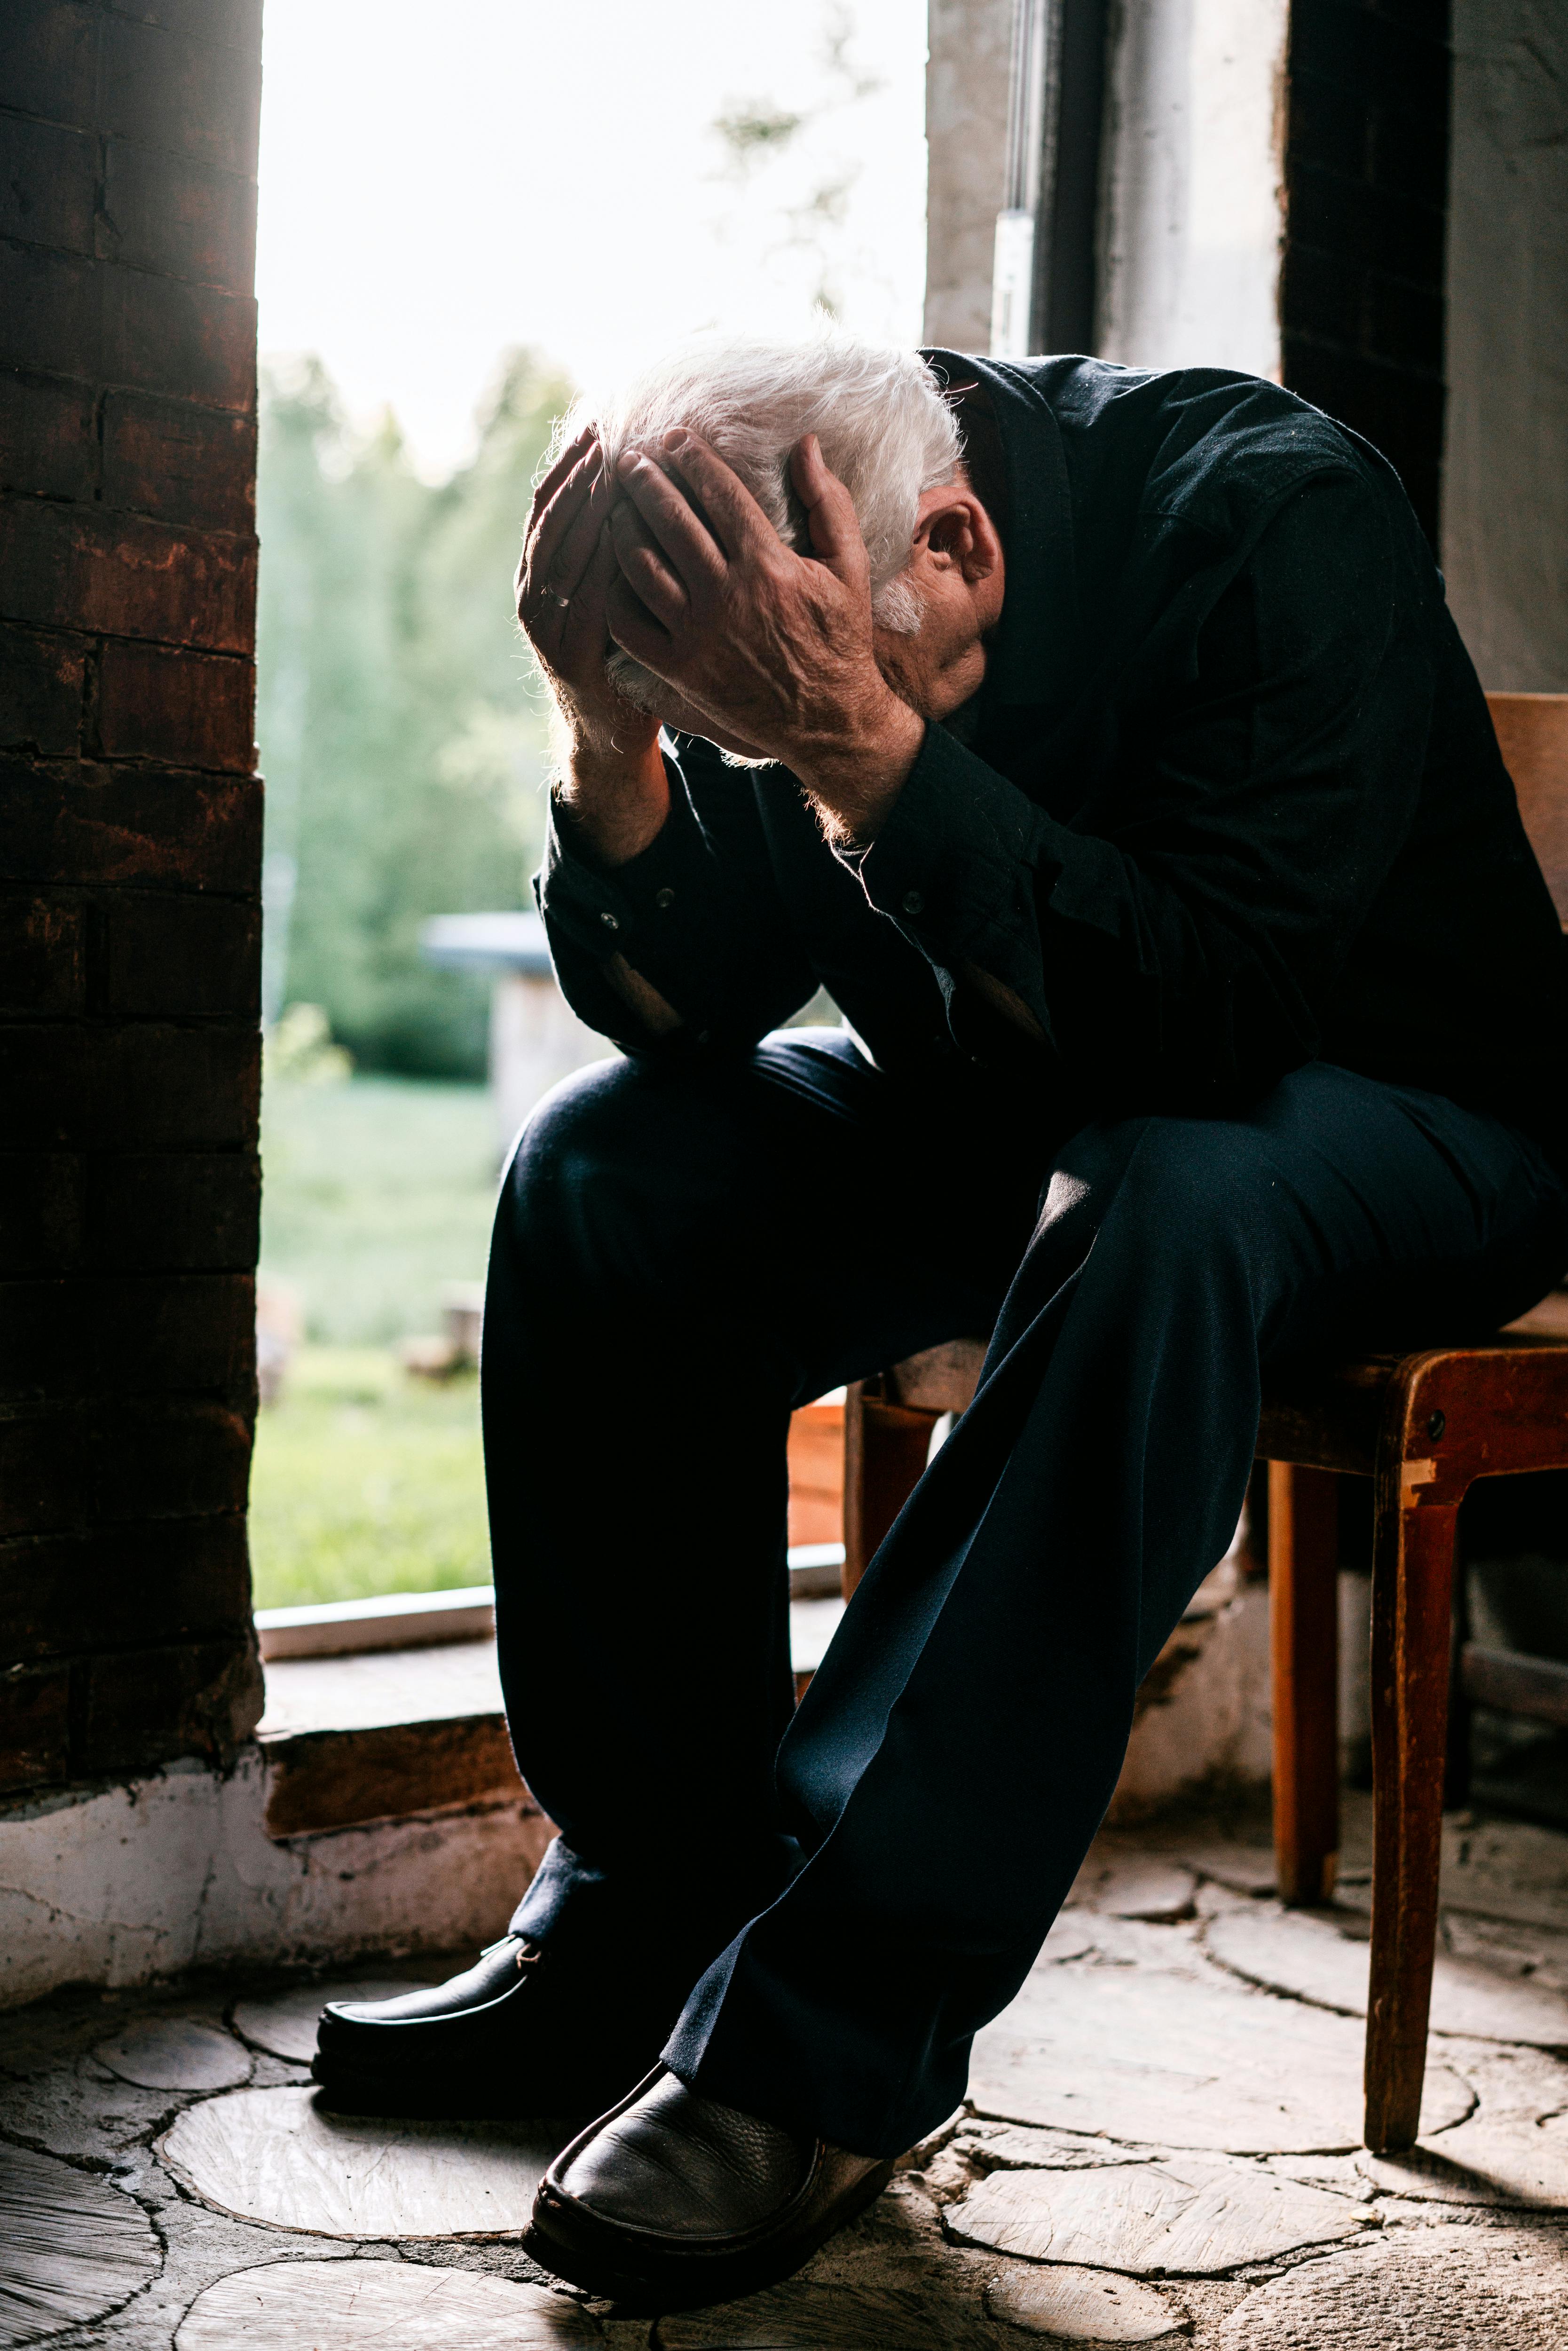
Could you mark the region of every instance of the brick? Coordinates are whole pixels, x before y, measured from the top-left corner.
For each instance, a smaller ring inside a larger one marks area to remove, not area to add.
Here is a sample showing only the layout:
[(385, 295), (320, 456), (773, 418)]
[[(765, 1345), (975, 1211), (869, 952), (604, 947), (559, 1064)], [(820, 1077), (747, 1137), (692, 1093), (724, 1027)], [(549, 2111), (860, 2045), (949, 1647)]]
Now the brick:
[(94, 380), (101, 373), (99, 266), (85, 256), (62, 254), (40, 247), (0, 243), (0, 364)]
[(1343, 181), (1304, 167), (1291, 175), (1289, 197), (1289, 239), (1331, 256), (1363, 264), (1407, 279), (1437, 286), (1443, 277), (1444, 215), (1385, 191)]
[(5, 368), (0, 371), (0, 488), (66, 499), (91, 499), (99, 475), (92, 391), (83, 384)]
[(253, 53), (258, 51), (261, 37), (262, 0), (123, 0), (119, 13), (174, 33), (197, 36), (211, 42)]
[(86, 1523), (90, 1512), (90, 1426), (83, 1414), (0, 1420), (0, 1536), (42, 1532), (54, 1526)]
[(148, 884), (251, 895), (259, 888), (263, 805), (262, 786), (256, 777), (229, 779), (143, 768), (53, 770), (0, 758), (0, 792), (7, 818), (0, 831), (0, 880)]
[(256, 193), (254, 182), (183, 157), (113, 140), (109, 142), (103, 210), (97, 225), (96, 250), (101, 258), (249, 295), (254, 285)]
[(6, 1282), (0, 1289), (0, 1395), (15, 1403), (118, 1393), (133, 1378), (138, 1396), (210, 1394), (247, 1405), (254, 1380), (255, 1331), (254, 1281), (246, 1275), (197, 1275), (136, 1279), (70, 1276)]
[(1448, 0), (1364, 0), (1370, 13), (1405, 29), (1447, 45), (1449, 39), (1451, 10)]
[(86, 1009), (87, 965), (84, 907), (79, 901), (0, 890), (0, 1008), (34, 1015), (78, 1016)]
[(1372, 274), (1366, 287), (1364, 347), (1371, 355), (1435, 375), (1440, 373), (1444, 363), (1446, 307), (1442, 292)]
[(87, 132), (14, 116), (0, 116), (0, 235), (84, 254), (94, 250), (94, 208), (98, 165), (98, 141)]
[(255, 528), (256, 416), (252, 413), (216, 413), (185, 402), (131, 392), (110, 392), (103, 406), (103, 495), (111, 505), (131, 508), (174, 525), (250, 535)]
[(89, 128), (94, 127), (99, 32), (103, 19), (99, 10), (88, 0), (7, 0), (5, 14), (5, 98), (7, 105), (24, 112)]
[(1371, 176), (1376, 183), (1438, 210), (1446, 206), (1448, 187), (1448, 144), (1446, 115), (1439, 113), (1409, 115), (1381, 109), (1373, 117), (1370, 156)]
[(255, 670), (250, 661), (123, 641), (110, 641), (102, 647), (97, 708), (97, 748), (109, 758), (149, 757), (173, 766), (246, 771), (254, 765)]
[(11, 496), (0, 501), (0, 595), (5, 597), (5, 617), (46, 625), (63, 623), (90, 631), (250, 655), (253, 649), (256, 559), (255, 543), (221, 535), (173, 531), (166, 525), (100, 508), (78, 509)]
[(128, 893), (109, 903), (105, 914), (107, 935), (106, 1010), (115, 1019), (260, 1017), (261, 910), (258, 905), (231, 899), (189, 896), (172, 899)]
[(0, 1274), (22, 1274), (75, 1268), (82, 1258), (86, 1182), (86, 1163), (77, 1155), (9, 1152), (0, 1153)]
[(206, 1518), (245, 1507), (251, 1435), (246, 1416), (218, 1403), (172, 1404), (161, 1410), (127, 1399), (115, 1404), (68, 1405), (0, 1420), (0, 1536), (24, 1536), (153, 1519)]
[(16, 1665), (0, 1674), (0, 1792), (12, 1792), (27, 1787), (60, 1782), (69, 1777), (69, 1676), (62, 1666), (37, 1672)]
[(1295, 333), (1328, 340), (1354, 350), (1362, 339), (1364, 272), (1339, 256), (1332, 256), (1292, 242), (1287, 242), (1282, 265), (1281, 286), (1281, 311)]
[(462, 1802), (474, 1803), (527, 1796), (507, 1739), (505, 1717), (494, 1713), (337, 1730), (269, 1734), (261, 1742), (268, 1767), (266, 1823), (268, 1834), (278, 1839)]
[[(119, 1270), (227, 1269), (247, 1270), (256, 1263), (259, 1238), (260, 1168), (255, 1151), (223, 1154), (134, 1154), (104, 1155), (84, 1164), (80, 1246), (91, 1264)], [(62, 1210), (58, 1225), (63, 1241), (68, 1229)], [(0, 1173), (0, 1200), (5, 1198), (5, 1176)]]
[(1448, 56), (1443, 33), (1435, 23), (1430, 32), (1420, 32), (1355, 5), (1353, 0), (1296, 0), (1291, 11), (1290, 70), (1315, 73), (1361, 92), (1376, 104), (1413, 112), (1445, 115), (1448, 102)]
[(256, 305), (252, 298), (127, 266), (30, 246), (0, 243), (0, 364), (202, 401), (215, 407), (249, 411), (256, 398)]
[(216, 407), (249, 412), (256, 401), (256, 309), (254, 298), (116, 264), (96, 264), (99, 298), (99, 369), (106, 382), (204, 402)]
[(113, 1527), (91, 1533), (16, 1540), (0, 1545), (0, 1656), (34, 1664), (80, 1650), (86, 1625), (95, 1649), (141, 1648), (150, 1641), (183, 1642), (247, 1634), (251, 1616), (250, 1576), (244, 1519), (233, 1513), (214, 1518)]
[(1374, 131), (1373, 111), (1363, 95), (1337, 82), (1303, 71), (1292, 71), (1289, 80), (1287, 152), (1291, 167), (1301, 162), (1357, 181), (1370, 177)]
[(42, 756), (75, 753), (78, 747), (87, 641), (78, 636), (33, 630), (0, 623), (0, 747), (29, 749)]
[(250, 1416), (214, 1403), (172, 1406), (159, 1415), (139, 1409), (110, 1409), (101, 1416), (100, 1474), (96, 1498), (98, 1518), (106, 1522), (158, 1516), (193, 1517), (244, 1509), (246, 1499), (252, 1437)]
[(260, 89), (260, 49), (248, 42), (242, 51), (193, 37), (193, 19), (187, 14), (176, 29), (117, 16), (108, 18), (104, 30), (100, 127), (107, 131), (197, 158), (219, 169), (255, 177)]
[(75, 1673), (81, 1687), (79, 1729), (72, 1749), (73, 1776), (87, 1778), (151, 1767), (177, 1756), (195, 1753), (214, 1761), (226, 1761), (251, 1732), (261, 1713), (264, 1691), (253, 1630), (241, 1639), (84, 1657)]
[(176, 1029), (152, 1024), (110, 1029), (16, 1025), (0, 1031), (0, 1094), (6, 1100), (12, 1133), (26, 1135), (41, 1148), (131, 1151), (247, 1145), (254, 1140), (259, 1092), (259, 1038), (252, 1028)]

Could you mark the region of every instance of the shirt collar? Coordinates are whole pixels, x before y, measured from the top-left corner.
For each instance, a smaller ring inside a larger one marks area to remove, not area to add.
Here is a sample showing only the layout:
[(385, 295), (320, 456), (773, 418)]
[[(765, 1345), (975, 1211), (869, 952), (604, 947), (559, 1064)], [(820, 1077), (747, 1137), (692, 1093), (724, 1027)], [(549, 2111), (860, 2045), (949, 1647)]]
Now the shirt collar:
[(1009, 510), (1004, 538), (1007, 568), (1003, 611), (990, 645), (984, 693), (987, 702), (1010, 705), (1052, 703), (1070, 682), (1078, 618), (1072, 509), (1062, 438), (1055, 415), (1035, 379), (1040, 364), (1021, 365), (938, 349), (922, 351), (946, 385), (979, 380), (989, 392), (1006, 457)]

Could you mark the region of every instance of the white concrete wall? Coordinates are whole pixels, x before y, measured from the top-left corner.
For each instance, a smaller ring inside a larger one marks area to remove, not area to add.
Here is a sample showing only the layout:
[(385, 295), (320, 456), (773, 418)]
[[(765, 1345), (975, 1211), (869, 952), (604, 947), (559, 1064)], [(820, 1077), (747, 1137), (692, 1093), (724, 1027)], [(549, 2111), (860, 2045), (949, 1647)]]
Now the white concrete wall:
[(924, 339), (927, 344), (983, 353), (988, 350), (995, 224), (1004, 198), (1012, 0), (930, 0), (926, 106), (928, 155), (927, 277)]
[(1113, 26), (1103, 148), (1096, 350), (1133, 366), (1223, 365), (1278, 380), (1281, 364), (1278, 296), (1283, 214), (1282, 94), (1289, 0), (1123, 0)]
[(1563, 0), (1454, 0), (1455, 63), (1448, 246), (1448, 408), (1442, 514), (1443, 554), (1451, 605), (1487, 688), (1501, 691), (1568, 691), (1568, 8)]
[(439, 1813), (274, 1843), (263, 1830), (267, 1767), (252, 1747), (227, 1778), (194, 1762), (98, 1793), (40, 1800), (0, 1816), (0, 2007), (16, 2005), (70, 1981), (133, 1986), (196, 1964), (338, 1960), (360, 1956), (473, 1949), (501, 1935), (551, 1831), (527, 1801)]

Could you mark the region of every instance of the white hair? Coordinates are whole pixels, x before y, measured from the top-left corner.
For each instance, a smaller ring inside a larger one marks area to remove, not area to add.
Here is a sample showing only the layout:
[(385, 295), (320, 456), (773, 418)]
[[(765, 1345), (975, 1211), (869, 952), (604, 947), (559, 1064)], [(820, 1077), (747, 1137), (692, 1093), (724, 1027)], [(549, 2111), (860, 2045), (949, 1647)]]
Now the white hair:
[[(598, 408), (580, 407), (561, 426), (558, 447), (591, 417), (611, 469), (628, 445), (680, 425), (699, 433), (737, 473), (787, 544), (802, 553), (810, 548), (807, 517), (789, 476), (791, 452), (806, 434), (817, 434), (825, 462), (849, 490), (867, 549), (874, 619), (897, 633), (915, 634), (923, 620), (922, 601), (903, 573), (910, 559), (920, 496), (957, 478), (962, 450), (957, 423), (932, 370), (914, 350), (873, 345), (825, 327), (799, 340), (706, 335), (641, 372)], [(607, 665), (619, 690), (649, 709), (660, 688), (641, 665), (618, 650)]]

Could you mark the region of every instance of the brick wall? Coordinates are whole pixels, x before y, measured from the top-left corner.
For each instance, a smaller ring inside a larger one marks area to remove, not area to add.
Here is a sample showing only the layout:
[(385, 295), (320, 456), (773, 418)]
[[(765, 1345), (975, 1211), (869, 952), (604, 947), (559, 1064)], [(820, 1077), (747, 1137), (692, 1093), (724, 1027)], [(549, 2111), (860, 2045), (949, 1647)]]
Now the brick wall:
[(1292, 0), (1288, 74), (1286, 169), (1287, 231), (1281, 293), (1284, 381), (1375, 443), (1396, 466), (1429, 537), (1437, 543), (1444, 420), (1444, 250), (1449, 109), (1448, 0)]
[(0, 61), (0, 1792), (98, 1778), (187, 1753), (222, 1758), (252, 1726), (258, 1708), (243, 1514), (253, 1415), (257, 1165), (260, 785), (253, 771), (255, 316), (252, 296), (260, 0), (5, 0)]

